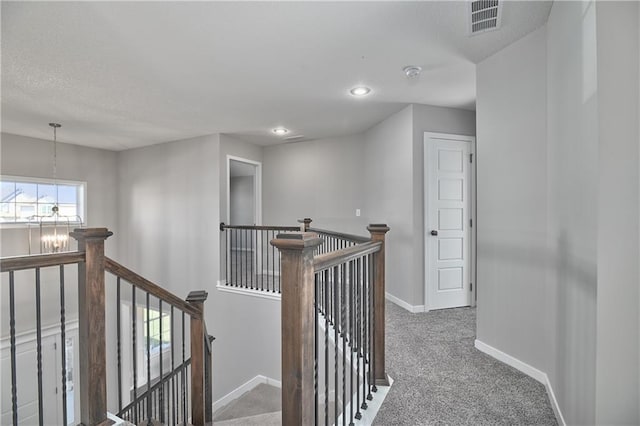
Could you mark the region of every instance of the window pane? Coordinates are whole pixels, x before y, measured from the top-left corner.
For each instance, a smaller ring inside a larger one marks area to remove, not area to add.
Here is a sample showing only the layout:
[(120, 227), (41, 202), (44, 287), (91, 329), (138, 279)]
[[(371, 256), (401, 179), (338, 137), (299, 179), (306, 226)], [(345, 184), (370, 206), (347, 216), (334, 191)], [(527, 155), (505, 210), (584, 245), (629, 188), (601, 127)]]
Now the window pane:
[(52, 209), (54, 205), (55, 204), (46, 204), (38, 203), (38, 215), (43, 216), (51, 216), (53, 212)]
[(56, 203), (56, 186), (48, 184), (39, 184), (37, 189), (38, 193), (38, 203)]
[(18, 220), (27, 221), (29, 217), (36, 214), (36, 203), (16, 203), (16, 215)]
[(16, 191), (17, 195), (16, 202), (35, 202), (37, 199), (37, 185), (32, 183), (16, 182)]
[(58, 185), (58, 203), (63, 203), (72, 204), (77, 203), (77, 187), (68, 185)]
[(73, 217), (77, 215), (77, 206), (74, 204), (60, 204), (59, 206), (58, 204), (59, 210), (59, 215), (62, 216), (71, 216), (70, 220), (75, 222), (75, 217)]
[(0, 221), (5, 222), (11, 222), (15, 220), (15, 204), (13, 203), (0, 203)]
[(15, 194), (14, 195), (15, 189), (15, 182), (2, 182), (1, 185), (1, 201), (4, 202), (9, 202), (14, 200)]

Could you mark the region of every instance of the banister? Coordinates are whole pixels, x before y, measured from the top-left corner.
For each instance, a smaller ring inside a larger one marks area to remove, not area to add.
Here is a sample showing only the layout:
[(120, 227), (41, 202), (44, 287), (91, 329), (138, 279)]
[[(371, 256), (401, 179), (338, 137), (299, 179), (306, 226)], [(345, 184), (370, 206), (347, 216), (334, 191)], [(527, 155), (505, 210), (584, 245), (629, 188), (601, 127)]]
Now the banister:
[(229, 225), (222, 223), (220, 225), (220, 230), (223, 231), (227, 229), (233, 229), (256, 230), (264, 230), (285, 231), (300, 231), (300, 226), (282, 226), (260, 225)]
[(0, 259), (0, 272), (5, 272), (44, 267), (78, 263), (85, 261), (85, 253), (76, 251), (77, 252), (69, 252), (50, 254), (43, 254), (23, 256), (6, 257)]
[(371, 241), (320, 255), (314, 257), (314, 269), (316, 273), (361, 257), (373, 253), (379, 252), (382, 246), (382, 242), (378, 241), (376, 242)]
[(335, 231), (309, 227), (307, 230), (310, 232), (315, 232), (321, 234), (327, 235), (341, 239), (351, 241), (357, 243), (365, 243), (371, 241), (372, 238), (353, 234), (344, 233)]
[(201, 311), (163, 288), (157, 285), (108, 257), (105, 257), (105, 269), (115, 275), (121, 278), (139, 288), (185, 312), (194, 318), (202, 319)]

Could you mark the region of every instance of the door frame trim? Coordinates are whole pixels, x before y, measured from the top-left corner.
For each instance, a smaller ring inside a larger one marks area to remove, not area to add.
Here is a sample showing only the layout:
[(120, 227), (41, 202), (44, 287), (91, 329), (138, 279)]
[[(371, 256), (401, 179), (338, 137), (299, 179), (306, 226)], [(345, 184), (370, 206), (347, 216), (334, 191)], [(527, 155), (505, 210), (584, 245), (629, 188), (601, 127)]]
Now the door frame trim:
[(231, 155), (227, 155), (226, 158), (226, 203), (226, 220), (230, 223), (230, 177), (230, 161), (235, 161), (256, 166), (256, 172), (254, 176), (254, 213), (255, 225), (262, 225), (262, 163), (257, 161)]
[(476, 196), (476, 167), (477, 161), (476, 154), (476, 137), (467, 135), (431, 132), (424, 132), (423, 137), (423, 237), (424, 259), (424, 311), (426, 312), (430, 310), (428, 286), (429, 282), (429, 251), (427, 234), (429, 229), (429, 217), (428, 213), (429, 193), (429, 186), (427, 169), (428, 163), (428, 143), (429, 139), (437, 139), (461, 141), (465, 141), (470, 143), (469, 149), (470, 153), (473, 157), (469, 173), (469, 183), (470, 205), (469, 218), (473, 223), (470, 232), (469, 251), (470, 261), (469, 265), (470, 269), (469, 278), (473, 284), (470, 297), (470, 306), (475, 308), (477, 299), (477, 242), (476, 235), (477, 231), (476, 208), (477, 203)]

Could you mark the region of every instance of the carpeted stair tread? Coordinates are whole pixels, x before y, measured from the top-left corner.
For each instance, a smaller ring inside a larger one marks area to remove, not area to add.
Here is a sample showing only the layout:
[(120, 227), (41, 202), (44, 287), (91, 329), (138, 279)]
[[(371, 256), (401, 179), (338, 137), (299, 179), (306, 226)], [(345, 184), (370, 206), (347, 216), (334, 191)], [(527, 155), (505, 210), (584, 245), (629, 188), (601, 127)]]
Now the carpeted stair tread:
[(214, 421), (214, 426), (222, 425), (233, 426), (231, 425), (254, 426), (280, 426), (282, 421), (282, 414), (281, 410), (276, 412), (268, 413), (245, 417), (221, 421)]

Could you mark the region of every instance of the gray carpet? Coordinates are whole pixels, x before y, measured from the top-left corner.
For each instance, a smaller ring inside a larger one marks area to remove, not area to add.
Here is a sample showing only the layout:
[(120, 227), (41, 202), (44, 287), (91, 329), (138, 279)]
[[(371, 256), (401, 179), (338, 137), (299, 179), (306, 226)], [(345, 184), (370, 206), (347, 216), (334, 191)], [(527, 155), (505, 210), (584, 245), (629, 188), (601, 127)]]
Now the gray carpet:
[(520, 372), (474, 349), (475, 329), (475, 309), (463, 308), (433, 311), (428, 313), (412, 314), (387, 301), (387, 370), (394, 383), (375, 420), (373, 425), (557, 425), (556, 419), (543, 385)]

